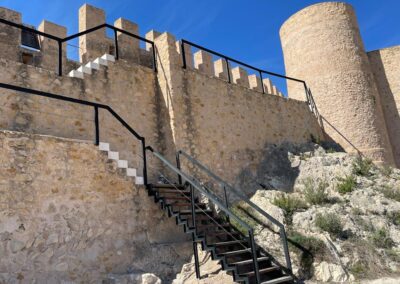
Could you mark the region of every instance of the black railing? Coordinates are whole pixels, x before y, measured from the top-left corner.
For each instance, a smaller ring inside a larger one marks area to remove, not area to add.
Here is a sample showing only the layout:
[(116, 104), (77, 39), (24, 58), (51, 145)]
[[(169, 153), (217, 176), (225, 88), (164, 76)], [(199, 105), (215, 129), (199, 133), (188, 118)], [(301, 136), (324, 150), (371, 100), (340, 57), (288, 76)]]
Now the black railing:
[[(199, 207), (195, 208), (194, 196), (193, 191), (196, 190), (196, 192), (204, 196), (215, 205), (218, 206), (221, 215), (222, 211), (225, 216), (226, 216), (231, 220), (237, 222), (247, 233), (248, 241), (251, 251), (253, 263), (253, 267), (255, 274), (255, 279), (257, 284), (261, 283), (260, 280), (259, 270), (257, 258), (257, 247), (254, 238), (254, 230), (245, 222), (228, 208), (223, 203), (218, 197), (208, 190), (195, 178), (185, 173), (175, 166), (159, 153), (153, 150), (153, 148), (148, 146), (146, 150), (150, 151), (165, 167), (173, 172), (178, 175), (180, 182), (187, 183), (189, 186), (191, 193), (191, 208), (192, 216), (194, 233), (197, 235), (196, 221), (195, 216), (195, 210), (202, 209)], [(196, 263), (196, 275), (199, 276), (199, 265), (197, 260)], [(170, 182), (171, 186), (174, 183)], [(195, 251), (195, 255), (197, 254)], [(208, 216), (210, 218), (212, 217)]]
[[(208, 176), (212, 178), (223, 190), (224, 196), (224, 201), (226, 208), (230, 209), (230, 203), (227, 194), (227, 190), (233, 194), (248, 205), (254, 210), (266, 218), (272, 223), (278, 227), (280, 236), (281, 237), (284, 255), (288, 272), (292, 273), (292, 268), (290, 255), (288, 247), (287, 236), (284, 225), (262, 209), (257, 205), (250, 200), (246, 195), (232, 186), (221, 178), (215, 174), (203, 164), (194, 158), (183, 151), (179, 150), (176, 155), (177, 167), (180, 171), (181, 169), (180, 155), (181, 156), (185, 157), (188, 161), (199, 169)], [(178, 178), (181, 182), (181, 177), (178, 173)], [(209, 189), (209, 187), (206, 188)]]
[(261, 84), (262, 92), (264, 95), (266, 92), (265, 86), (262, 79), (264, 78), (263, 74), (269, 75), (301, 84), (304, 86), (306, 100), (312, 112), (319, 118), (319, 115), (313, 98), (310, 90), (307, 86), (306, 82), (303, 80), (283, 75), (265, 70), (263, 70), (240, 61), (232, 58), (220, 53), (186, 40), (182, 39), (180, 43), (181, 47), (182, 62), (182, 66), (185, 70), (188, 67), (187, 62), (187, 55), (185, 45), (190, 46), (214, 55), (223, 59), (225, 63), (227, 71), (228, 82), (232, 83), (230, 67), (231, 66), (230, 62), (232, 62), (245, 67), (254, 71), (259, 76)]
[(139, 36), (118, 28), (106, 23), (100, 25), (78, 33), (62, 38), (30, 28), (23, 25), (19, 24), (0, 18), (0, 23), (1, 23), (38, 35), (48, 38), (52, 40), (57, 41), (58, 45), (58, 72), (59, 76), (62, 76), (63, 65), (62, 58), (63, 47), (63, 43), (78, 37), (84, 35), (88, 34), (103, 28), (111, 28), (114, 32), (115, 56), (116, 60), (120, 59), (119, 58), (118, 37), (118, 32), (145, 42), (151, 44), (153, 69), (157, 73), (156, 59), (154, 42), (147, 39), (143, 37)]
[(0, 83), (0, 88), (2, 88), (14, 91), (25, 93), (25, 94), (49, 98), (68, 102), (76, 104), (88, 106), (93, 107), (94, 111), (95, 138), (95, 145), (99, 145), (100, 139), (99, 109), (103, 109), (106, 110), (126, 128), (135, 138), (141, 142), (143, 165), (143, 172), (144, 184), (147, 185), (148, 178), (147, 177), (147, 166), (146, 149), (146, 145), (145, 138), (137, 133), (126, 121), (113, 110), (110, 106), (89, 101), (54, 94), (22, 87), (3, 83)]

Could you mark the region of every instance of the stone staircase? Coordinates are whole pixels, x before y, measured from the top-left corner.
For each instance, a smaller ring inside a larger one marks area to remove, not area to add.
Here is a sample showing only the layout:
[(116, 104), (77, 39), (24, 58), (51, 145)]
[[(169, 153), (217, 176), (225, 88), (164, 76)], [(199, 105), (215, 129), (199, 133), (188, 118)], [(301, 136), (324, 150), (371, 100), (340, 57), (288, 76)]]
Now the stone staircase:
[(92, 74), (92, 70), (99, 70), (101, 65), (102, 66), (108, 66), (110, 62), (111, 63), (115, 62), (115, 59), (113, 55), (107, 54), (102, 55), (104, 56), (99, 57), (94, 60), (87, 63), (74, 70), (71, 70), (68, 74), (69, 77), (84, 79), (84, 74), (90, 75)]
[[(226, 218), (221, 216), (216, 213), (205, 203), (199, 201), (199, 199), (192, 195), (187, 184), (164, 183), (158, 184), (149, 184), (147, 187), (148, 195), (153, 197), (155, 203), (159, 203), (161, 208), (166, 211), (169, 217), (175, 218), (177, 225), (182, 227), (185, 233), (191, 235), (195, 243), (201, 244), (203, 250), (211, 253), (212, 259), (219, 261), (222, 269), (232, 276), (235, 282), (248, 284), (253, 283), (257, 283), (255, 276), (253, 255), (248, 237), (245, 235)], [(284, 269), (273, 261), (271, 257), (262, 248), (257, 248), (257, 260), (261, 284), (294, 283), (294, 277), (286, 273)], [(102, 142), (99, 145), (99, 150), (107, 153), (109, 159), (116, 161), (119, 168), (126, 169), (127, 176), (134, 177), (136, 185), (144, 185), (143, 177), (137, 176), (137, 170), (128, 166), (128, 161), (120, 159), (118, 152), (110, 150), (110, 144)], [(192, 209), (192, 201), (194, 201), (194, 209)]]

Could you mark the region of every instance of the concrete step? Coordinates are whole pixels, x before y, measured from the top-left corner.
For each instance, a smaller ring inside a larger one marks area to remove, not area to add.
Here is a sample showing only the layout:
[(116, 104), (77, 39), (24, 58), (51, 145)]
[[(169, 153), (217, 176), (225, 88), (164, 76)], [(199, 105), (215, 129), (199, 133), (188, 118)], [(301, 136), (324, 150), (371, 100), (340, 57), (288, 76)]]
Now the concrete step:
[(99, 150), (102, 151), (110, 151), (110, 145), (109, 143), (101, 142), (100, 141), (98, 148), (99, 146)]
[(91, 69), (98, 70), (100, 69), (100, 65), (91, 61), (92, 62), (89, 62), (84, 66)]
[(108, 159), (117, 160), (119, 160), (119, 152), (112, 151), (108, 151)]
[(77, 70), (73, 70), (69, 72), (68, 75), (70, 77), (84, 79), (84, 73)]
[(105, 54), (101, 56), (101, 59), (111, 62), (115, 62), (115, 57), (113, 55), (107, 54)]
[(118, 160), (117, 163), (118, 168), (123, 168), (127, 169), (128, 167), (128, 161), (126, 160)]
[(92, 74), (92, 70), (91, 72), (92, 69), (82, 65), (83, 66), (81, 66), (76, 70), (78, 71), (86, 74), (90, 74), (88, 75)]
[(137, 173), (135, 168), (127, 168), (126, 171), (128, 177), (136, 177)]
[(99, 57), (97, 58), (92, 62), (98, 65), (108, 66), (108, 61)]

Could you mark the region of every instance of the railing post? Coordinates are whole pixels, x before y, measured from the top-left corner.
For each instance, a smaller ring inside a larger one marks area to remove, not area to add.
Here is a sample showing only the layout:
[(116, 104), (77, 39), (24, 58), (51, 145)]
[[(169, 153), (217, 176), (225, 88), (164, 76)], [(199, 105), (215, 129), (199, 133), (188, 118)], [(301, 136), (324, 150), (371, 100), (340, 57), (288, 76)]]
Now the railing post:
[(226, 207), (229, 209), (229, 204), (228, 200), (227, 193), (225, 185), (223, 185), (224, 195)]
[(155, 46), (154, 42), (151, 43), (152, 47), (153, 63), (153, 68), (154, 72), (157, 72), (157, 66), (156, 55)]
[(186, 64), (186, 59), (185, 50), (184, 43), (185, 42), (181, 41), (181, 45), (182, 59), (182, 68), (186, 69), (187, 65)]
[(193, 249), (194, 251), (195, 264), (196, 278), (199, 279), (201, 278), (200, 272), (200, 268), (198, 254), (198, 249), (196, 239), (197, 234), (196, 223), (196, 219), (195, 214), (196, 216), (195, 207), (195, 199), (193, 187), (194, 186), (190, 185), (191, 204), (192, 222), (193, 229), (192, 236)]
[[(180, 170), (181, 170), (180, 159), (180, 153), (181, 152), (177, 151), (176, 156), (176, 161), (177, 169)], [(182, 178), (180, 174), (178, 174), (178, 180), (179, 184), (182, 184)]]
[(58, 75), (61, 76), (62, 76), (62, 40), (58, 40)]
[(280, 230), (280, 234), (282, 241), (284, 249), (284, 251), (286, 262), (286, 266), (288, 270), (292, 273), (291, 259), (290, 256), (287, 240), (287, 237), (285, 232), (282, 228)]
[(147, 186), (148, 184), (147, 168), (147, 164), (146, 149), (145, 139), (146, 138), (142, 137), (141, 142), (142, 146), (143, 164), (143, 171), (144, 185)]
[(231, 83), (231, 72), (229, 62), (227, 58), (225, 56), (224, 60), (225, 60), (227, 70), (228, 82)]
[(263, 75), (261, 74), (263, 74), (261, 70), (259, 72), (261, 85), (262, 87), (262, 93), (265, 94), (265, 87), (263, 81)]
[(259, 284), (261, 283), (260, 278), (258, 265), (257, 254), (254, 238), (254, 234), (252, 229), (248, 231), (249, 235), (249, 240), (252, 253), (253, 263), (253, 267), (255, 274), (255, 279), (257, 284)]
[(96, 105), (94, 108), (95, 113), (94, 111), (95, 130), (95, 145), (99, 145), (100, 140), (99, 133), (99, 119), (98, 108)]
[(118, 60), (119, 58), (119, 54), (118, 39), (117, 31), (118, 30), (114, 29), (114, 34), (115, 50), (115, 59)]

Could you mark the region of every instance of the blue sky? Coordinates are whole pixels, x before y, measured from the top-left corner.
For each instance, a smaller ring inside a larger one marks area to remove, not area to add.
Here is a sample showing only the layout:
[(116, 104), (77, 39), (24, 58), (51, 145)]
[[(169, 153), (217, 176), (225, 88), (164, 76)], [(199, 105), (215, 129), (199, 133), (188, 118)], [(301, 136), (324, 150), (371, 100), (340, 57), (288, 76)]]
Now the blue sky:
[[(78, 29), (78, 8), (86, 2), (105, 10), (108, 23), (112, 24), (116, 18), (123, 17), (138, 23), (141, 36), (151, 29), (162, 31), (169, 31), (179, 39), (184, 38), (215, 50), (237, 59), (267, 70), (284, 74), (284, 68), (279, 36), (279, 29), (282, 23), (292, 14), (306, 6), (323, 1), (305, 0), (121, 0), (117, 1), (95, 0), (90, 1), (72, 0), (59, 1), (29, 0), (0, 0), (0, 5), (21, 12), (23, 16), (23, 22), (37, 26), (44, 19), (66, 26), (69, 34), (76, 33)], [(400, 0), (351, 0), (347, 1), (355, 7), (362, 35), (367, 51), (400, 44), (400, 15)]]

